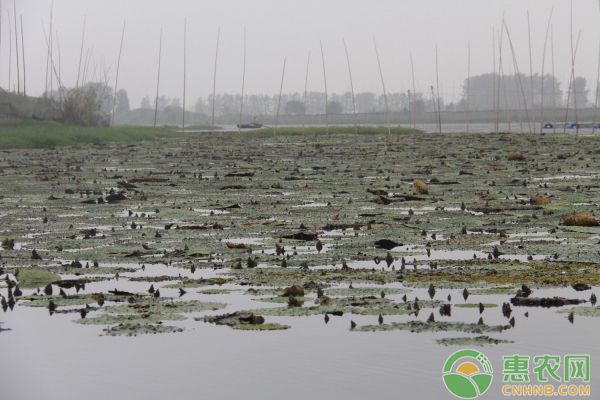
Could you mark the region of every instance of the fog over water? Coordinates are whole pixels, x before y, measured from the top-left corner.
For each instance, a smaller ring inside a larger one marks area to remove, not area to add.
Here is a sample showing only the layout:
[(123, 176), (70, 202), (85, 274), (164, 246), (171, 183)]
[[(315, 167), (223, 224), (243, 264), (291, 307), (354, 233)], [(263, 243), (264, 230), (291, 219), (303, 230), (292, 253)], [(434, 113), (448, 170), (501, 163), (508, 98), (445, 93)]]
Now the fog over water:
[[(150, 0), (54, 0), (55, 61), (66, 86), (74, 86), (77, 74), (83, 21), (87, 18), (84, 52), (90, 51), (89, 80), (108, 71), (113, 85), (122, 25), (126, 21), (125, 39), (118, 85), (127, 90), (134, 108), (145, 95), (152, 97), (155, 89), (159, 31), (164, 30), (161, 94), (181, 98), (183, 62), (183, 19), (188, 21), (187, 106), (191, 107), (197, 97), (212, 93), (212, 79), (217, 29), (221, 29), (217, 83), (217, 93), (239, 93), (241, 88), (244, 26), (247, 32), (247, 61), (246, 94), (278, 93), (283, 59), (288, 58), (283, 92), (302, 92), (308, 53), (311, 57), (308, 90), (321, 91), (324, 86), (319, 41), (323, 42), (329, 92), (344, 92), (350, 90), (342, 39), (348, 43), (356, 91), (382, 92), (372, 39), (377, 41), (388, 92), (405, 92), (411, 88), (410, 52), (413, 56), (417, 91), (427, 93), (430, 85), (435, 84), (435, 45), (439, 50), (440, 96), (454, 102), (460, 97), (462, 83), (467, 74), (467, 43), (471, 44), (471, 75), (489, 72), (493, 69), (492, 39), (493, 29), (500, 30), (503, 12), (513, 40), (520, 71), (529, 75), (527, 12), (530, 13), (534, 73), (541, 71), (543, 46), (547, 22), (552, 8), (556, 75), (566, 89), (570, 72), (570, 2), (555, 0), (505, 0), (497, 1), (463, 0), (378, 1), (372, 2), (353, 0), (303, 1), (281, 0), (166, 1)], [(50, 0), (17, 0), (17, 15), (23, 17), (28, 94), (39, 95), (44, 92), (47, 54), (45, 36), (50, 24)], [(575, 73), (586, 78), (591, 94), (595, 87), (600, 29), (600, 8), (597, 0), (573, 1), (574, 41), (581, 30)], [(0, 87), (8, 85), (9, 16), (13, 15), (13, 1), (3, 0), (0, 57)], [(504, 51), (506, 73), (512, 73), (513, 67), (508, 42), (505, 36)], [(546, 72), (550, 72), (550, 50), (548, 46)], [(14, 83), (16, 69), (13, 55), (12, 79)]]

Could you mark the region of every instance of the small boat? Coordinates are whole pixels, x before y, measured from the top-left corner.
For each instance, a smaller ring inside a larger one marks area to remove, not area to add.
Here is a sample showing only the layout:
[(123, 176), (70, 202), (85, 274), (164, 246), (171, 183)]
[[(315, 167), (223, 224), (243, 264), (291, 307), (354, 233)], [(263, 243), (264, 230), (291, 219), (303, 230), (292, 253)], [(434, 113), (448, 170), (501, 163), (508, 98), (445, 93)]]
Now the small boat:
[(236, 124), (239, 129), (256, 129), (264, 127), (262, 126), (264, 125), (256, 122), (251, 122), (253, 123)]

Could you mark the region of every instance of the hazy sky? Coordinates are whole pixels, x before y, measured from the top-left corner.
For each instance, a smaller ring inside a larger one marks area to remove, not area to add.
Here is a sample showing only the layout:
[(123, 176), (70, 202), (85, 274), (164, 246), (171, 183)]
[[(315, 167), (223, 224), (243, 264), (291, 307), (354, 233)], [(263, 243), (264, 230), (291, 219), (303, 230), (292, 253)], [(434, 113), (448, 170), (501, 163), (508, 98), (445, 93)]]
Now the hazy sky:
[[(409, 54), (413, 54), (417, 90), (426, 91), (435, 81), (435, 45), (438, 44), (441, 95), (450, 99), (458, 98), (467, 70), (467, 42), (471, 43), (471, 75), (491, 71), (493, 67), (492, 38), (494, 28), (499, 31), (503, 12), (509, 26), (521, 72), (529, 74), (527, 27), (527, 10), (530, 12), (534, 72), (541, 71), (543, 45), (547, 21), (552, 7), (556, 74), (566, 88), (570, 71), (570, 0), (221, 0), (215, 1), (167, 0), (54, 0), (54, 29), (60, 49), (61, 73), (65, 86), (73, 86), (76, 78), (84, 16), (88, 19), (84, 46), (93, 53), (91, 73), (109, 68), (113, 85), (122, 23), (127, 22), (119, 82), (119, 86), (128, 90), (133, 106), (144, 96), (155, 92), (159, 30), (164, 29), (161, 95), (181, 97), (183, 82), (183, 19), (188, 17), (188, 67), (187, 103), (190, 107), (197, 97), (212, 93), (212, 78), (217, 28), (221, 27), (221, 40), (218, 64), (217, 92), (240, 92), (242, 76), (243, 28), (247, 31), (246, 93), (278, 93), (283, 59), (288, 58), (283, 92), (303, 91), (307, 57), (310, 51), (309, 90), (322, 91), (323, 79), (319, 41), (323, 42), (329, 92), (342, 92), (350, 90), (342, 39), (348, 44), (356, 91), (382, 91), (372, 39), (377, 39), (387, 91), (407, 91), (411, 86)], [(45, 87), (46, 49), (44, 30), (48, 31), (50, 0), (16, 0), (17, 15), (22, 15), (25, 37), (28, 94), (40, 95)], [(600, 9), (598, 0), (574, 0), (574, 37), (582, 31), (576, 63), (576, 74), (586, 78), (594, 91), (600, 36)], [(8, 14), (13, 12), (13, 0), (0, 0), (2, 4), (2, 35), (0, 53), (0, 85), (6, 88), (8, 81)], [(505, 36), (503, 52), (505, 71), (512, 72), (510, 49)], [(546, 71), (551, 72), (550, 49), (548, 45)], [(13, 55), (13, 83), (16, 74)]]

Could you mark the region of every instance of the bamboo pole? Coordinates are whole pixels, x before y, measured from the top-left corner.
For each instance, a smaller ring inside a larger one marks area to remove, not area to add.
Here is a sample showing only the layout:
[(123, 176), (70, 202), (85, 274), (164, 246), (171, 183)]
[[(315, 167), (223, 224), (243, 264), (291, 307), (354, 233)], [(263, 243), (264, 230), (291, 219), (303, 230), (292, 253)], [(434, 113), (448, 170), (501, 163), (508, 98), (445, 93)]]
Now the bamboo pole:
[(215, 116), (216, 90), (217, 68), (219, 48), (220, 36), (220, 26), (218, 29), (217, 35), (215, 55), (214, 63), (213, 78), (213, 85), (212, 104), (211, 125), (214, 126), (215, 122)]
[(156, 91), (155, 101), (154, 118), (154, 122), (153, 127), (156, 128), (157, 124), (158, 107), (159, 91), (160, 80), (161, 70), (162, 46), (163, 28), (162, 30), (162, 26), (160, 30), (159, 41), (158, 64), (157, 72)]
[(52, 95), (54, 87), (54, 80), (56, 73), (56, 69), (54, 61), (54, 36), (51, 30), (48, 35), (49, 36), (50, 56), (50, 67), (51, 69), (49, 78), (50, 88), (50, 92)]
[(389, 124), (389, 109), (387, 95), (381, 63), (377, 45), (375, 38), (373, 42), (377, 60), (379, 72), (380, 77), (383, 91), (385, 108), (385, 122), (387, 129), (388, 137), (391, 136), (391, 130)]
[(553, 8), (552, 6), (548, 20), (546, 29), (544, 42), (542, 59), (541, 78), (541, 91), (540, 112), (540, 134), (543, 133), (544, 119), (544, 83), (545, 65), (547, 45), (553, 12)]
[(55, 32), (56, 44), (57, 58), (59, 59), (57, 60), (58, 66), (58, 88), (57, 88), (59, 96), (59, 100), (62, 104), (63, 96), (62, 87), (62, 60), (61, 53), (60, 42), (58, 34), (58, 31)]
[(278, 125), (279, 119), (279, 115), (281, 102), (283, 86), (285, 73), (286, 63), (286, 57), (284, 57), (281, 79), (281, 80), (277, 106), (274, 130), (275, 135), (277, 132)]
[[(555, 68), (554, 45), (553, 27), (552, 24), (550, 28), (551, 46), (551, 67), (553, 79), (552, 92), (552, 103), (553, 111), (555, 114), (556, 110), (556, 83)], [(553, 124), (553, 132), (555, 135), (556, 131), (556, 127), (554, 122)]]
[(10, 14), (10, 10), (8, 10), (8, 13), (7, 18), (9, 26), (8, 25), (9, 39), (9, 59), (8, 78), (8, 91), (11, 92), (12, 80), (12, 26)]
[(238, 128), (238, 132), (242, 131), (241, 130), (241, 127), (243, 115), (244, 99), (245, 82), (246, 72), (246, 36), (246, 27), (244, 27), (243, 32), (243, 63), (242, 86), (241, 90), (240, 111)]
[(329, 108), (328, 103), (327, 82), (326, 75), (325, 61), (323, 48), (322, 41), (320, 41), (320, 45), (322, 64), (323, 74), (324, 78), (325, 102), (325, 116), (326, 130), (326, 134), (329, 134), (329, 127), (328, 112)]
[(21, 14), (20, 18), (21, 26), (21, 42), (22, 50), (21, 54), (22, 54), (23, 75), (23, 95), (27, 97), (26, 90), (26, 73), (25, 52), (24, 40), (23, 27), (23, 19)]
[(83, 57), (84, 43), (85, 38), (86, 22), (87, 17), (85, 15), (84, 18), (82, 31), (81, 42), (80, 52), (76, 82), (76, 88), (79, 88), (81, 70)]
[(469, 111), (470, 105), (470, 80), (471, 58), (471, 52), (470, 41), (468, 41), (467, 52), (467, 80), (466, 97), (465, 112), (466, 128), (466, 132), (469, 133), (470, 127), (470, 115)]
[[(49, 83), (49, 79), (51, 79), (51, 70), (50, 72), (51, 64), (51, 41), (49, 38), (47, 48), (46, 71), (45, 90), (45, 97), (48, 93)], [(53, 16), (54, 0), (51, 0), (50, 13), (49, 32), (52, 32), (53, 28)], [(50, 94), (51, 96), (51, 91)]]
[(2, 38), (3, 24), (4, 18), (3, 20), (2, 5), (2, 0), (0, 0), (0, 53), (1, 55), (2, 45)]
[(527, 15), (528, 37), (529, 61), (529, 66), (530, 74), (529, 78), (530, 82), (530, 99), (534, 121), (534, 125), (536, 123), (535, 118), (535, 106), (534, 93), (533, 70), (533, 59), (532, 55), (531, 34), (530, 13), (527, 9)]
[(182, 109), (182, 131), (185, 132), (185, 123), (186, 101), (186, 95), (187, 61), (187, 18), (184, 18), (183, 35), (183, 86)]
[(86, 53), (83, 70), (82, 73), (81, 84), (82, 88), (85, 84), (89, 67), (90, 62), (91, 58), (91, 49), (87, 48)]
[[(53, 57), (51, 57), (50, 62), (51, 74), (53, 74), (53, 80), (55, 77), (59, 85), (59, 88), (63, 86), (61, 81), (59, 72), (57, 70)], [(52, 40), (52, 39), (51, 35), (47, 35), (45, 30), (46, 29), (42, 28), (46, 45), (48, 45), (50, 40)]]
[(0, 0), (0, 53), (1, 55), (2, 43), (2, 35), (3, 21), (2, 4), (2, 0)]
[[(492, 105), (494, 113), (497, 116), (498, 114), (497, 94), (496, 79), (496, 34), (495, 27), (492, 27), (492, 52), (493, 70), (493, 74), (494, 78), (492, 82)], [(494, 133), (498, 134), (499, 128), (499, 123), (498, 118), (496, 118), (494, 122)]]
[(355, 131), (357, 134), (359, 131), (357, 120), (356, 105), (354, 88), (350, 61), (349, 54), (347, 46), (345, 39), (343, 41), (345, 52), (350, 83), (352, 100), (353, 114), (353, 119)]
[(434, 87), (433, 85), (430, 85), (431, 96), (431, 100), (433, 109), (434, 116), (437, 115), (436, 104), (435, 96)]
[[(498, 78), (496, 88), (497, 88), (496, 95), (495, 125), (499, 131), (500, 116), (501, 100), (501, 90), (504, 95), (505, 102), (506, 104), (506, 90), (505, 86), (503, 82), (503, 57), (502, 59), (503, 37), (501, 28), (498, 32)], [(510, 118), (508, 118), (509, 124), (508, 129), (510, 133)]]
[(594, 101), (594, 109), (592, 125), (592, 134), (594, 134), (596, 130), (597, 121), (598, 101), (599, 94), (600, 90), (600, 47), (599, 45), (598, 60), (597, 72), (596, 79), (596, 87)]
[[(506, 91), (506, 85), (503, 79), (504, 78), (503, 73), (504, 66), (503, 61), (503, 31), (501, 28), (498, 32), (499, 40), (499, 46), (498, 51), (499, 51), (498, 86), (498, 98), (497, 102), (498, 106), (498, 111), (496, 117), (499, 125), (499, 110), (501, 107), (501, 91), (504, 98), (504, 105), (508, 104), (508, 97)], [(511, 115), (510, 117), (509, 111), (506, 111), (505, 116), (508, 126), (508, 132), (511, 132), (512, 128)]]
[(308, 83), (309, 69), (311, 53), (310, 54), (310, 50), (308, 53), (307, 60), (305, 77), (304, 88), (304, 115), (305, 113), (303, 120), (303, 131), (306, 132), (306, 123), (305, 125), (308, 108)]
[(521, 78), (521, 74), (519, 72), (517, 59), (510, 33), (507, 25), (505, 21), (503, 22), (511, 50), (513, 61), (515, 72), (517, 74), (518, 80), (519, 85), (523, 100), (524, 108), (528, 124), (529, 132), (530, 134), (533, 133), (528, 109), (527, 102), (522, 82)]
[[(571, 42), (572, 69), (573, 98), (574, 104), (574, 109), (575, 123), (576, 133), (579, 133), (578, 114), (577, 99), (575, 81), (575, 63), (576, 51), (573, 50), (573, 0), (571, 0), (570, 5), (570, 20)], [(579, 32), (577, 42), (577, 46), (579, 42), (579, 36), (581, 32)]]
[(411, 89), (408, 89), (407, 93), (408, 97), (408, 110), (409, 124), (412, 128), (412, 117), (413, 111), (412, 107), (413, 105), (413, 101), (411, 91)]
[(440, 98), (439, 85), (439, 78), (438, 57), (438, 47), (436, 43), (435, 48), (435, 60), (436, 82), (437, 104), (438, 123), (438, 127), (440, 135), (442, 132), (441, 108)]
[(126, 22), (123, 22), (122, 32), (117, 63), (115, 80), (113, 100), (112, 109), (111, 126), (114, 126), (115, 119), (116, 103), (116, 98), (118, 87), (118, 81), (122, 51), (125, 32)]
[(416, 111), (415, 107), (416, 101), (416, 86), (414, 70), (414, 64), (413, 59), (412, 52), (409, 53), (411, 66), (412, 89), (413, 104), (412, 108), (413, 116), (413, 128), (416, 128)]
[(20, 71), (19, 52), (18, 33), (17, 15), (16, 4), (16, 0), (13, 0), (13, 12), (14, 22), (13, 27), (14, 25), (15, 45), (16, 64), (17, 72), (17, 94), (20, 94)]
[[(565, 116), (565, 124), (563, 129), (563, 133), (566, 133), (566, 127), (568, 122), (568, 118), (570, 106), (570, 102), (571, 92), (573, 92), (574, 102), (574, 110), (578, 109), (577, 108), (576, 103), (576, 93), (574, 84), (575, 82), (575, 69), (574, 71), (575, 60), (580, 39), (581, 31), (579, 31), (576, 43), (572, 53), (571, 64), (571, 68), (570, 79), (568, 89), (566, 109)], [(575, 110), (575, 115), (576, 133), (578, 133), (577, 122), (577, 116)]]

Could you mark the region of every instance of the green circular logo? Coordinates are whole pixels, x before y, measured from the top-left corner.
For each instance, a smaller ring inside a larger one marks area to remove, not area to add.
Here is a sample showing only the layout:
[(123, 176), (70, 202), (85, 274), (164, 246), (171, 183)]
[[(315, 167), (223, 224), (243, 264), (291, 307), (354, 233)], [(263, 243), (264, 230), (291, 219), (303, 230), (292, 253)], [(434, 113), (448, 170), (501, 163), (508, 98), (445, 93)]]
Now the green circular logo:
[(488, 357), (478, 351), (470, 349), (465, 349), (453, 353), (446, 361), (443, 368), (443, 380), (448, 391), (458, 398), (463, 399), (475, 399), (485, 394), (491, 385), (493, 378), (493, 371), (491, 363)]

